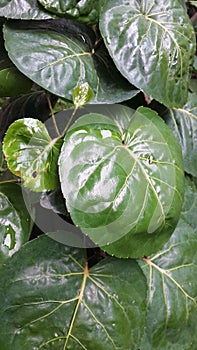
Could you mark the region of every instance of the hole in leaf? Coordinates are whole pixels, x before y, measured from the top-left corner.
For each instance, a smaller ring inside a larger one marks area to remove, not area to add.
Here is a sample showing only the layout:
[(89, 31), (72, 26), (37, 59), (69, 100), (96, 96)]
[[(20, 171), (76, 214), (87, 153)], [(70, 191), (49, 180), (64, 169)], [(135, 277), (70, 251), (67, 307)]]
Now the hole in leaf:
[(38, 172), (36, 171), (35, 171), (32, 173), (32, 177), (35, 178), (38, 176)]

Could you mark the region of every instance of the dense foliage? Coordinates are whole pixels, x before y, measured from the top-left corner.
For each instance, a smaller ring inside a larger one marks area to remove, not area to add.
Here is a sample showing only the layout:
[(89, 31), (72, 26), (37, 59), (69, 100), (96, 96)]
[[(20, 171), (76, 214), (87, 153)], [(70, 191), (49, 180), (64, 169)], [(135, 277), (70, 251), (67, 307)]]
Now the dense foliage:
[(0, 4), (0, 95), (1, 99), (0, 125), (0, 350), (64, 349), (77, 350), (153, 350), (197, 350), (197, 313), (197, 218), (197, 104), (196, 13), (195, 0), (188, 3), (182, 0), (151, 1), (147, 0), (2, 0)]

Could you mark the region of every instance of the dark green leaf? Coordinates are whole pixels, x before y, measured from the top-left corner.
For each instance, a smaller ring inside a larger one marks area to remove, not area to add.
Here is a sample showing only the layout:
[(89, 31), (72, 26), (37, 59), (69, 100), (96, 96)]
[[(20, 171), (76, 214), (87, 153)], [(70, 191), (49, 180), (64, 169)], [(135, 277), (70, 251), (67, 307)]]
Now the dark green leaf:
[(184, 204), (181, 213), (181, 217), (185, 223), (186, 223), (192, 227), (195, 232), (197, 232), (197, 222), (196, 218), (197, 208), (197, 189), (193, 181), (186, 177), (185, 178), (185, 183), (186, 189), (184, 199)]
[(0, 173), (5, 171), (6, 168), (5, 163), (4, 157), (2, 149), (2, 144), (0, 141)]
[(103, 109), (103, 113), (90, 113), (78, 119), (72, 126), (65, 137), (59, 160), (60, 176), (62, 191), (66, 200), (67, 207), (74, 223), (96, 243), (109, 253), (122, 257), (139, 257), (156, 251), (168, 240), (176, 225), (180, 212), (184, 188), (184, 179), (182, 165), (181, 149), (175, 137), (160, 117), (151, 109), (140, 107), (134, 115), (131, 109), (118, 105), (113, 105)]
[[(136, 89), (125, 79), (121, 75), (117, 70), (102, 43), (96, 51), (94, 49), (95, 39), (90, 38), (90, 34), (93, 38), (94, 34), (89, 28), (80, 24), (73, 24), (71, 20), (65, 28), (64, 34), (58, 29), (49, 30), (37, 29), (19, 29), (15, 26), (10, 24), (5, 26), (4, 30), (6, 46), (10, 57), (19, 70), (43, 88), (59, 96), (72, 100), (72, 94), (74, 89), (87, 81), (94, 93), (94, 98), (90, 103), (113, 103), (127, 100), (136, 95), (140, 91)], [(64, 29), (64, 22), (61, 23)]]
[(94, 95), (92, 90), (88, 83), (83, 83), (83, 84), (75, 88), (73, 92), (73, 97), (72, 95), (73, 102), (76, 108), (78, 108), (86, 104), (92, 99)]
[(5, 133), (9, 125), (16, 120), (20, 118), (31, 117), (37, 118), (39, 114), (39, 119), (43, 121), (47, 119), (51, 113), (48, 102), (47, 97), (50, 101), (53, 107), (57, 100), (57, 98), (50, 94), (47, 94), (44, 90), (36, 89), (28, 93), (12, 98), (6, 100), (2, 107), (0, 111), (0, 139), (2, 140)]
[(20, 95), (18, 94), (26, 93), (31, 89), (32, 85), (32, 81), (30, 80), (14, 67), (9, 67), (11, 68), (7, 68), (0, 70), (0, 97), (11, 96)]
[(145, 279), (135, 261), (120, 260), (109, 257), (100, 262), (89, 270), (86, 265), (84, 250), (70, 249), (44, 236), (25, 245), (18, 253), (17, 252), (0, 272), (0, 348), (8, 350), (18, 349), (16, 350), (49, 349), (58, 350), (62, 349), (77, 350), (81, 349), (112, 350), (138, 349), (144, 326), (146, 299), (146, 288)]
[(168, 115), (166, 118), (167, 124), (171, 127), (181, 146), (184, 160), (184, 168), (186, 172), (196, 177), (197, 177), (197, 94), (189, 94), (188, 102), (183, 108), (175, 109), (170, 110)]
[(47, 192), (43, 192), (40, 198), (40, 202), (41, 206), (47, 209), (53, 210), (55, 213), (67, 216), (69, 216), (69, 215), (66, 209), (65, 204), (64, 198), (60, 189), (58, 189), (53, 191)]
[(4, 146), (3, 148), (10, 171), (19, 176), (24, 180), (24, 186), (29, 188), (34, 191), (52, 190), (58, 187), (57, 161), (62, 143), (62, 140), (55, 139), (51, 139), (44, 124), (38, 120), (30, 118), (24, 118), (14, 122), (9, 128), (4, 139)]
[(23, 198), (23, 194), (19, 185), (11, 183), (0, 183), (0, 265), (9, 257), (15, 253), (29, 238), (30, 233), (31, 229), (31, 221), (29, 211), (31, 208), (27, 209), (27, 200), (25, 203)]
[(61, 15), (68, 16), (79, 21), (90, 24), (94, 24), (98, 22), (98, 18), (100, 11), (100, 9), (104, 1), (105, 0), (74, 0), (76, 1), (70, 0), (39, 0), (40, 3), (49, 11), (58, 15)]
[(179, 107), (184, 105), (187, 99), (190, 71), (192, 67), (195, 50), (195, 37), (193, 28), (186, 12), (185, 7), (180, 4), (180, 0), (153, 1), (147, 0), (138, 1), (136, 0), (125, 1), (117, 0), (108, 0), (104, 4), (100, 18), (100, 27), (103, 38), (111, 56), (120, 72), (133, 84), (144, 91), (146, 94), (170, 107)]
[[(197, 292), (197, 279), (195, 278), (197, 269), (197, 223), (195, 219), (197, 207), (197, 193), (196, 189), (188, 180), (186, 183), (185, 198), (182, 214), (176, 229), (167, 244), (155, 256), (151, 256), (150, 259), (145, 259), (145, 262), (140, 264), (147, 278), (147, 282), (149, 286), (149, 298), (147, 324), (147, 334), (153, 349), (158, 350), (172, 349), (195, 350), (197, 346), (196, 331), (197, 333), (197, 306), (196, 302)], [(191, 209), (191, 213), (189, 213), (189, 205)]]
[(0, 16), (3, 17), (14, 19), (27, 19), (25, 20), (32, 19), (48, 19), (54, 17), (51, 13), (47, 12), (42, 6), (41, 7), (37, 1), (38, 0), (1, 0), (0, 5)]

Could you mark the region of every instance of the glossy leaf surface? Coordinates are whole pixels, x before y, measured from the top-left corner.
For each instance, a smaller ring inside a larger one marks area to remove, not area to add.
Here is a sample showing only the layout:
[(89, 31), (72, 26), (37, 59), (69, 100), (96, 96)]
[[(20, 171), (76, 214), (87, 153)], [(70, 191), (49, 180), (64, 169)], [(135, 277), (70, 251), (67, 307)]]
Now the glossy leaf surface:
[(147, 282), (149, 287), (147, 329), (147, 334), (152, 348), (159, 350), (170, 349), (175, 350), (178, 348), (185, 350), (196, 349), (197, 345), (196, 333), (197, 331), (197, 305), (196, 301), (197, 293), (197, 281), (195, 277), (197, 269), (197, 223), (195, 219), (197, 210), (197, 192), (195, 187), (191, 181), (186, 181), (185, 199), (181, 216), (176, 229), (167, 244), (156, 255), (152, 256), (143, 263), (140, 264), (147, 278)]
[(24, 186), (29, 188), (35, 191), (52, 190), (58, 187), (57, 161), (62, 143), (62, 141), (57, 139), (51, 139), (44, 124), (38, 120), (30, 118), (24, 118), (14, 122), (9, 128), (4, 139), (4, 147), (3, 147), (7, 162), (10, 171), (19, 176), (24, 180)]
[(37, 0), (1, 0), (0, 5), (0, 17), (4, 17), (14, 19), (23, 19), (27, 20), (32, 19), (49, 19), (55, 16), (48, 12), (41, 6), (40, 5)]
[(135, 261), (114, 259), (109, 257), (88, 270), (85, 260), (84, 250), (70, 249), (42, 235), (41, 237), (25, 245), (7, 264), (0, 272), (0, 347), (9, 350), (18, 349), (16, 350), (49, 349), (57, 350), (64, 349), (74, 350), (85, 349), (111, 350), (118, 349), (123, 350), (131, 348), (137, 350), (143, 332), (145, 316), (146, 296), (146, 286), (144, 276)]
[(144, 0), (140, 1), (134, 0), (110, 0), (105, 2), (100, 19), (100, 29), (106, 45), (110, 54), (121, 73), (133, 84), (144, 91), (148, 95), (162, 103), (170, 107), (181, 107), (186, 103), (190, 76), (190, 70), (193, 64), (193, 59), (195, 51), (195, 38), (194, 31), (187, 14), (185, 7), (180, 4), (180, 0), (174, 0), (158, 1)]
[(63, 193), (66, 200), (67, 207), (70, 212), (73, 222), (97, 244), (109, 253), (122, 257), (138, 257), (146, 255), (157, 250), (167, 241), (177, 222), (181, 207), (183, 192), (183, 175), (181, 150), (176, 139), (170, 130), (155, 112), (143, 107), (139, 108), (135, 114), (131, 109), (116, 104), (103, 109), (103, 114), (90, 113), (80, 118), (73, 124), (65, 137), (59, 160), (60, 178)]
[(197, 94), (193, 93), (194, 94), (189, 94), (188, 102), (183, 108), (175, 109), (170, 110), (167, 118), (167, 122), (173, 131), (179, 142), (181, 146), (184, 160), (184, 168), (186, 172), (196, 177), (197, 177)]
[(26, 207), (27, 202), (24, 202), (23, 195), (20, 186), (16, 184), (10, 183), (0, 183), (0, 265), (9, 257), (19, 250), (24, 243), (29, 239), (31, 228), (31, 221), (28, 209)]
[(91, 102), (94, 103), (113, 103), (127, 100), (136, 95), (139, 91), (135, 88), (125, 79), (121, 75), (116, 68), (103, 45), (100, 46), (96, 52), (93, 51), (95, 40), (93, 31), (85, 26), (81, 27), (81, 24), (73, 24), (71, 20), (68, 24), (61, 24), (65, 30), (63, 34), (58, 27), (56, 30), (30, 29), (20, 29), (13, 25), (6, 25), (4, 30), (5, 40), (5, 44), (11, 59), (18, 69), (43, 88), (59, 96), (72, 100), (72, 94), (74, 89), (87, 81), (94, 93), (95, 97)]
[(105, 0), (66, 0), (68, 1), (62, 0), (39, 0), (40, 3), (49, 11), (58, 15), (61, 15), (68, 16), (76, 20), (86, 23), (90, 24), (94, 24), (97, 23), (100, 10), (101, 6), (104, 1)]

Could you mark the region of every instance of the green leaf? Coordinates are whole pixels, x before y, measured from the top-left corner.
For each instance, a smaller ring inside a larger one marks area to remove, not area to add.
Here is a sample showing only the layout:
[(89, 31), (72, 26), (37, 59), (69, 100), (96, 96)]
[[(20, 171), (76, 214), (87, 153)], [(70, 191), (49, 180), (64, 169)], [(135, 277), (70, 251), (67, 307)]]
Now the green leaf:
[(171, 109), (166, 119), (167, 123), (174, 133), (180, 144), (182, 148), (183, 157), (184, 161), (184, 168), (187, 173), (197, 177), (197, 94), (193, 93), (194, 94), (189, 94), (188, 102), (186, 104), (183, 108), (175, 109)]
[(197, 305), (196, 301), (197, 293), (197, 281), (195, 277), (197, 268), (197, 222), (194, 229), (194, 216), (190, 216), (191, 220), (191, 224), (189, 223), (190, 219), (187, 215), (189, 203), (192, 209), (192, 213), (196, 215), (197, 206), (196, 201), (197, 191), (186, 181), (185, 200), (181, 217), (176, 229), (167, 244), (155, 255), (150, 257), (140, 264), (147, 278), (147, 282), (149, 287), (147, 326), (147, 334), (153, 349), (160, 350), (173, 349), (194, 350), (197, 346), (196, 331), (197, 333)]
[(148, 95), (162, 103), (170, 107), (181, 107), (186, 103), (187, 98), (190, 74), (190, 69), (192, 68), (195, 49), (195, 37), (193, 28), (187, 15), (185, 7), (180, 4), (180, 0), (169, 0), (157, 2), (148, 0), (137, 1), (137, 0), (124, 1), (118, 0), (108, 0), (104, 4), (100, 18), (100, 30), (110, 54), (121, 73), (133, 84), (144, 91)]
[(197, 189), (194, 183), (189, 177), (185, 177), (185, 187), (186, 189), (184, 197), (184, 204), (181, 212), (181, 216), (182, 220), (193, 228), (193, 230), (197, 231), (197, 223), (196, 219), (197, 207)]
[(57, 161), (62, 143), (62, 140), (57, 139), (51, 139), (44, 124), (38, 120), (30, 118), (23, 118), (25, 119), (20, 119), (14, 122), (9, 128), (4, 139), (4, 145), (3, 149), (10, 171), (19, 176), (24, 180), (24, 186), (29, 188), (34, 191), (52, 190), (58, 187)]
[(69, 349), (75, 350), (82, 349), (113, 350), (138, 349), (144, 326), (145, 315), (146, 289), (145, 279), (135, 261), (118, 260), (110, 257), (100, 262), (89, 270), (86, 265), (84, 250), (70, 249), (42, 235), (41, 237), (25, 245), (0, 271), (0, 348), (10, 350), (54, 349), (52, 350)]
[(58, 15), (62, 15), (70, 17), (81, 22), (82, 22), (86, 23), (90, 25), (98, 23), (98, 19), (101, 7), (104, 1), (105, 0), (74, 0), (76, 1), (70, 0), (39, 0), (40, 3), (49, 11)]
[(49, 19), (55, 17), (51, 13), (47, 12), (44, 8), (40, 6), (37, 0), (1, 0), (0, 5), (0, 16), (3, 17), (14, 19), (22, 19), (26, 20), (33, 19)]
[(94, 95), (93, 92), (88, 83), (85, 83), (79, 86), (74, 89), (72, 97), (73, 101), (74, 104), (76, 108), (78, 108), (86, 104), (92, 99)]
[(9, 257), (19, 250), (24, 243), (28, 240), (31, 232), (31, 221), (29, 211), (26, 206), (28, 200), (24, 201), (22, 191), (20, 186), (16, 184), (10, 183), (0, 183), (0, 265)]
[(157, 113), (147, 108), (140, 107), (134, 115), (132, 110), (123, 106), (115, 105), (113, 106), (103, 107), (103, 113), (90, 113), (79, 118), (71, 127), (65, 137), (59, 160), (59, 168), (62, 191), (65, 198), (67, 207), (75, 224), (97, 244), (109, 253), (121, 257), (139, 257), (157, 251), (169, 238), (177, 223), (181, 207), (184, 188), (184, 179), (182, 165), (181, 149), (175, 137)]
[(5, 171), (6, 170), (5, 161), (2, 149), (2, 144), (0, 141), (0, 173)]
[(14, 67), (9, 67), (11, 68), (7, 68), (0, 70), (0, 97), (14, 96), (19, 94), (26, 93), (31, 89), (32, 85), (32, 81), (30, 80)]
[(94, 33), (91, 29), (81, 24), (77, 24), (67, 20), (66, 23), (62, 22), (58, 25), (63, 27), (64, 33), (58, 27), (51, 30), (49, 23), (47, 29), (40, 28), (32, 29), (30, 23), (30, 28), (20, 29), (14, 24), (9, 24), (4, 27), (5, 43), (10, 58), (20, 71), (43, 88), (61, 97), (71, 100), (73, 91), (77, 86), (87, 82), (94, 92), (95, 98), (91, 100), (91, 103), (113, 103), (127, 100), (136, 95), (139, 91), (132, 86), (127, 80), (123, 78), (116, 68), (103, 45), (103, 43), (95, 52), (94, 47), (95, 42)]

